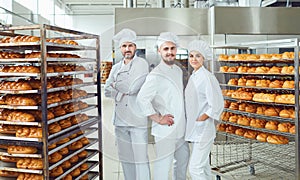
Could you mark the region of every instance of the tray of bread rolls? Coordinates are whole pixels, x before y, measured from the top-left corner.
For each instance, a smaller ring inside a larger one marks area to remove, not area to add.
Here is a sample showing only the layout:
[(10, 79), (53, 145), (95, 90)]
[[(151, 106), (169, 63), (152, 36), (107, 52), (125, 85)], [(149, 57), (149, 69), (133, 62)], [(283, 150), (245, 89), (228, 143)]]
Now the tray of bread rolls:
[[(85, 137), (97, 131), (97, 128), (91, 127), (84, 129), (77, 129), (73, 130), (67, 134), (65, 134), (59, 137), (48, 141), (48, 143), (49, 155), (50, 155), (55, 152), (72, 144), (75, 145), (83, 146), (84, 145), (80, 143), (76, 143), (76, 141), (83, 139), (82, 141), (86, 139)], [(91, 143), (88, 143), (84, 142), (84, 143), (92, 145), (96, 140), (94, 142), (94, 139), (91, 139), (91, 141), (87, 140)], [(74, 143), (76, 144), (73, 144)]]
[(243, 140), (249, 140), (252, 142), (263, 143), (267, 143), (277, 145), (275, 146), (281, 145), (285, 145), (289, 144), (289, 140), (287, 137), (280, 135), (269, 133), (262, 132), (260, 131), (250, 130), (240, 127), (234, 125), (226, 124), (223, 123), (218, 125), (218, 134), (224, 135)]
[(249, 100), (245, 100), (232, 98), (228, 97), (226, 97), (225, 95), (224, 100), (227, 100), (237, 102), (242, 102), (255, 104), (259, 104), (263, 105), (263, 104), (267, 105), (276, 106), (284, 106), (282, 105), (289, 107), (293, 107), (296, 105), (292, 104), (285, 104), (270, 102), (261, 102)]
[(91, 126), (97, 123), (98, 121), (98, 117), (89, 117), (85, 114), (78, 114), (80, 115), (70, 117), (70, 118), (65, 119), (58, 122), (54, 122), (54, 123), (48, 125), (49, 129), (48, 127), (49, 134), (48, 139), (51, 139), (61, 135), (70, 131), (74, 129), (86, 126)]

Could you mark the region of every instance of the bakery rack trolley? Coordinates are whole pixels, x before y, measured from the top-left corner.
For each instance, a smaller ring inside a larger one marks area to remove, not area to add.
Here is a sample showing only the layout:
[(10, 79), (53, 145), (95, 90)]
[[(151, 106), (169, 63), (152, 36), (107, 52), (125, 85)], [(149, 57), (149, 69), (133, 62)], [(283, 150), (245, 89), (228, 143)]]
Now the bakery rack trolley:
[[(299, 151), (299, 99), (295, 98), (295, 102), (290, 103), (270, 102), (264, 102), (251, 99), (247, 99), (232, 97), (224, 92), (224, 98), (230, 105), (225, 106), (223, 113), (230, 113), (229, 117), (234, 115), (263, 120), (266, 122), (273, 121), (280, 123), (290, 123), (296, 126), (294, 133), (268, 129), (263, 127), (254, 127), (250, 125), (243, 125), (227, 118), (221, 117), (221, 123), (225, 127), (231, 126), (237, 129), (251, 130), (262, 133), (271, 134), (287, 138), (289, 143), (275, 144), (260, 141), (235, 134), (236, 131), (232, 131), (225, 129), (218, 131), (218, 137), (215, 142), (211, 155), (211, 164), (213, 168), (213, 172), (217, 174), (217, 178), (225, 177), (229, 179), (297, 179), (297, 175)], [(281, 48), (293, 48), (294, 58), (286, 59), (282, 57), (276, 59), (272, 58), (268, 59), (231, 59), (215, 61), (214, 72), (220, 83), (222, 90), (231, 90), (235, 91), (240, 88), (244, 88), (244, 90), (252, 93), (281, 94), (292, 94), (296, 97), (299, 97), (299, 59), (299, 38), (286, 39), (257, 41), (241, 43), (230, 43), (223, 45), (213, 45), (214, 50), (220, 49), (228, 55), (247, 54), (260, 54), (259, 52), (267, 52)], [(268, 116), (262, 113), (250, 112), (231, 107), (231, 103), (235, 103), (239, 105), (243, 103), (249, 105), (262, 106), (283, 109), (295, 109), (295, 117)], [(239, 84), (229, 84), (230, 79), (239, 79), (242, 77), (248, 79), (263, 80), (284, 80), (294, 80), (294, 87), (287, 88), (277, 87), (276, 88), (252, 86)], [(225, 66), (231, 67), (235, 66), (239, 67), (244, 66), (249, 68), (252, 67), (275, 67), (294, 66), (294, 73), (288, 73), (248, 72), (238, 71), (232, 72), (220, 71)]]
[[(0, 33), (2, 37), (0, 45), (1, 53), (12, 54), (18, 54), (22, 56), (12, 56), (8, 59), (2, 55), (0, 60), (1, 66), (0, 78), (2, 83), (22, 82), (30, 85), (32, 89), (18, 90), (13, 88), (1, 87), (1, 112), (18, 112), (30, 114), (35, 117), (33, 121), (24, 121), (19, 117), (12, 120), (0, 119), (0, 129), (9, 126), (16, 127), (15, 132), (10, 134), (0, 132), (0, 156), (18, 159), (14, 163), (1, 161), (0, 171), (13, 174), (15, 178), (21, 175), (31, 177), (31, 179), (91, 179), (102, 178), (102, 164), (101, 99), (100, 72), (100, 36), (49, 25), (42, 24), (24, 26), (2, 27)], [(16, 154), (6, 152), (6, 147), (13, 146), (27, 146), (37, 148), (37, 152)], [(43, 167), (33, 168), (22, 166), (18, 167), (19, 160), (27, 158), (34, 159), (42, 163)], [(23, 104), (12, 99), (27, 97), (37, 104)], [(26, 135), (17, 135), (19, 130), (31, 132)], [(27, 71), (29, 66), (36, 71)]]

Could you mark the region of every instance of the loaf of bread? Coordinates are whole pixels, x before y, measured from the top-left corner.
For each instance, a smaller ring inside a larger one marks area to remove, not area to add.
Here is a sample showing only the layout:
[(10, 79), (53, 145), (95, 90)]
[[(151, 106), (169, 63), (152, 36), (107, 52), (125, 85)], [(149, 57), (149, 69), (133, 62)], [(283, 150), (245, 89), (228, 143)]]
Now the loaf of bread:
[(63, 157), (59, 152), (55, 152), (49, 156), (48, 155), (48, 159), (49, 163), (55, 163), (61, 160)]
[(8, 121), (19, 122), (33, 122), (35, 121), (35, 117), (32, 114), (20, 111), (13, 111), (8, 115), (6, 120)]
[(12, 171), (0, 170), (0, 177), (16, 178), (18, 177), (19, 173), (17, 172)]
[(10, 162), (14, 163), (18, 162), (21, 158), (17, 157), (5, 156), (0, 156), (0, 160), (4, 162), (9, 162), (10, 164)]
[(255, 131), (251, 130), (247, 130), (244, 135), (245, 138), (254, 139), (256, 139), (256, 137), (258, 133)]
[(244, 135), (246, 131), (244, 128), (238, 128), (237, 130), (236, 128), (235, 134), (240, 136), (244, 136)]
[(13, 125), (0, 125), (0, 133), (5, 134), (16, 134), (17, 130), (23, 126)]
[(20, 173), (17, 179), (18, 180), (44, 180), (43, 175), (36, 174), (24, 173)]
[(279, 123), (278, 126), (278, 131), (283, 132), (289, 132), (289, 131), (292, 126), (292, 124), (288, 122), (286, 123)]
[(264, 128), (266, 124), (266, 121), (265, 120), (257, 119), (251, 119), (250, 124), (250, 126), (257, 128)]
[(43, 169), (43, 163), (42, 159), (28, 158), (22, 158), (17, 161), (16, 166), (17, 168), (26, 169), (39, 170)]
[(267, 142), (273, 144), (288, 144), (289, 141), (286, 137), (278, 135), (269, 135), (267, 138)]
[(34, 154), (38, 152), (37, 148), (36, 147), (26, 146), (8, 146), (7, 149), (7, 153), (12, 154)]
[(274, 101), (275, 101), (275, 103), (290, 104), (295, 104), (295, 95), (293, 94), (280, 94), (282, 95), (277, 95)]
[(16, 137), (20, 137), (33, 138), (42, 138), (42, 128), (34, 127), (21, 127), (23, 128), (18, 129), (16, 133)]
[(62, 167), (60, 166), (58, 166), (56, 167), (49, 172), (49, 176), (52, 177), (57, 177), (63, 174), (64, 172)]
[(273, 130), (277, 130), (278, 128), (278, 124), (280, 124), (276, 121), (268, 121), (265, 126), (266, 129)]
[(256, 137), (257, 140), (263, 142), (267, 142), (268, 133), (267, 135), (267, 133), (263, 133), (262, 132), (258, 133), (258, 135)]

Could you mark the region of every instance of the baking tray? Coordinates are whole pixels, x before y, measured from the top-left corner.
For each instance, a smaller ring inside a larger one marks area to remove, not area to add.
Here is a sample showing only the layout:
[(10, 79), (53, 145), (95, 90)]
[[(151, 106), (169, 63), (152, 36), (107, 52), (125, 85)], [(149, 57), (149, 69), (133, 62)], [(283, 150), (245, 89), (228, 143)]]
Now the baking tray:
[(229, 108), (224, 108), (224, 111), (229, 112), (236, 114), (244, 115), (244, 116), (256, 118), (261, 119), (272, 120), (276, 120), (282, 122), (288, 122), (295, 123), (295, 120), (291, 118), (283, 118), (276, 116), (267, 116), (254, 113), (247, 112), (243, 111), (228, 109)]
[(24, 169), (18, 168), (16, 167), (16, 163), (9, 163), (1, 161), (0, 162), (0, 170), (12, 171), (16, 172), (31, 173), (37, 174), (41, 174), (44, 172), (41, 170), (36, 170)]
[[(83, 129), (76, 129), (71, 132), (70, 131), (70, 135), (72, 133), (73, 134), (77, 133), (81, 131), (85, 131), (85, 133), (72, 139), (68, 142), (58, 146), (58, 147), (55, 148), (51, 150), (49, 150), (48, 155), (50, 155), (59, 150), (67, 146), (76, 141), (93, 133), (97, 131), (98, 129), (99, 128), (90, 127), (89, 128)], [(48, 142), (48, 145), (50, 145), (57, 142), (62, 139), (70, 136), (68, 135), (63, 135), (58, 138), (51, 140)], [(95, 140), (91, 138), (90, 138), (88, 139)]]
[[(80, 74), (89, 74), (96, 73), (96, 71), (92, 70), (89, 70), (85, 71), (77, 71), (65, 72), (61, 72), (47, 73), (47, 77), (53, 77), (62, 76), (66, 76)], [(3, 76), (21, 76), (32, 77), (41, 78), (41, 73), (8, 73), (0, 72), (0, 77)]]
[(0, 105), (0, 108), (12, 109), (16, 109), (31, 110), (39, 110), (42, 109), (38, 106), (26, 106), (12, 105)]
[(39, 122), (20, 122), (6, 121), (1, 120), (0, 122), (0, 126), (3, 125), (15, 125), (30, 126), (36, 126), (41, 127), (41, 123)]
[(241, 127), (241, 128), (253, 130), (261, 132), (269, 133), (283, 136), (288, 137), (290, 141), (293, 141), (295, 137), (295, 134), (288, 133), (282, 132), (275, 130), (271, 130), (263, 128), (257, 128), (250, 126), (246, 126), (235, 123), (234, 123), (227, 121), (222, 121), (222, 123), (232, 125), (237, 127)]
[(270, 60), (264, 59), (266, 60), (218, 60), (218, 62), (225, 63), (294, 63), (294, 60), (292, 59), (288, 59), (274, 60)]
[(263, 87), (251, 86), (247, 86), (231, 85), (225, 84), (221, 84), (219, 85), (223, 87), (227, 87), (242, 88), (248, 88), (261, 90), (265, 90), (278, 91), (294, 91), (294, 89), (286, 88), (273, 88)]
[(254, 104), (266, 105), (277, 106), (293, 107), (296, 105), (292, 104), (283, 104), (275, 103), (261, 102), (246, 100), (236, 99), (225, 96), (223, 96), (224, 100), (227, 100), (237, 102), (242, 102)]
[(294, 76), (294, 74), (280, 74), (282, 73), (278, 74), (264, 73), (246, 73), (230, 72), (222, 72), (218, 71), (213, 73), (219, 74), (223, 74), (236, 75), (246, 75), (261, 76)]
[(83, 63), (92, 62), (96, 62), (96, 59), (90, 58), (54, 58), (50, 57), (50, 59), (48, 56), (47, 61), (48, 62), (60, 62), (64, 63), (62, 62), (74, 63), (72, 62), (77, 63)]
[(90, 143), (79, 149), (74, 151), (72, 151), (63, 157), (63, 159), (62, 159), (56, 163), (55, 164), (49, 165), (49, 170), (51, 170), (60, 165), (64, 162), (68, 160), (72, 157), (85, 150), (89, 153), (88, 154), (86, 158), (80, 158), (80, 159), (76, 165), (72, 167), (70, 171), (74, 170), (75, 168), (79, 166), (84, 162), (93, 157), (100, 152), (97, 150), (87, 150), (87, 148), (98, 142), (97, 139), (91, 140), (90, 138)]
[(54, 103), (47, 105), (48, 109), (49, 108), (61, 105), (66, 104), (73, 102), (75, 102), (81, 100), (90, 98), (97, 97), (97, 93), (88, 93), (88, 94), (87, 96), (79, 97), (80, 98), (75, 98), (68, 100), (60, 102)]
[[(73, 89), (89, 86), (96, 85), (96, 82), (88, 82), (90, 83), (77, 84), (69, 86), (58, 87), (52, 88), (47, 89), (47, 91), (48, 93), (53, 92), (60, 91), (64, 90)], [(0, 90), (0, 93), (5, 94), (41, 94), (41, 90)]]
[(0, 149), (0, 156), (16, 157), (33, 158), (42, 158), (42, 155), (40, 154), (12, 154), (6, 153), (8, 152), (4, 149)]
[(67, 132), (77, 128), (80, 127), (88, 125), (88, 126), (92, 126), (97, 123), (98, 123), (98, 118), (96, 117), (89, 117), (89, 119), (78, 124), (74, 125), (73, 125), (70, 127), (62, 130), (57, 133), (49, 135), (48, 138), (49, 139), (51, 139), (61, 135), (65, 133), (71, 135), (73, 135), (68, 133)]

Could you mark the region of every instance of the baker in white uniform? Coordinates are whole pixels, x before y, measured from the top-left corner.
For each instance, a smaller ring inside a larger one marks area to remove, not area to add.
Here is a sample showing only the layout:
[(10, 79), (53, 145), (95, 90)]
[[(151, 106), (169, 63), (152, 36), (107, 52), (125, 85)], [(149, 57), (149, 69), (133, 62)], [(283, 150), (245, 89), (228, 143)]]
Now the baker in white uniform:
[(154, 136), (156, 152), (156, 159), (154, 162), (154, 168), (153, 172), (154, 180), (169, 180), (169, 172), (171, 168), (173, 160), (175, 160), (173, 166), (173, 180), (186, 180), (186, 175), (189, 156), (189, 148), (187, 142), (184, 141), (184, 135), (186, 122), (184, 109), (183, 88), (183, 83), (182, 70), (176, 65), (174, 63), (176, 56), (178, 42), (178, 38), (175, 34), (168, 32), (162, 32), (157, 40), (158, 52), (162, 59), (159, 65), (158, 65), (150, 72), (137, 97), (137, 101), (143, 115), (148, 116), (152, 121), (152, 135)]
[(105, 85), (105, 96), (108, 97), (113, 98), (115, 102), (115, 108), (113, 118), (113, 123), (115, 126), (115, 132), (119, 158), (121, 162), (125, 179), (126, 180), (150, 180), (150, 172), (149, 167), (147, 146), (148, 144), (147, 117), (137, 117), (136, 112), (140, 111), (136, 103), (136, 98), (137, 94), (145, 80), (145, 79), (149, 72), (148, 64), (145, 59), (135, 56), (136, 48), (136, 33), (129, 29), (123, 29), (112, 38), (118, 43), (123, 56), (123, 59), (118, 63), (113, 66)]
[(189, 79), (185, 92), (185, 106), (187, 119), (187, 123), (185, 136), (185, 140), (192, 142), (192, 147), (193, 147), (189, 163), (189, 170), (192, 180), (212, 180), (211, 170), (209, 162), (209, 154), (215, 138), (216, 136), (216, 131), (215, 124), (219, 119), (224, 107), (223, 95), (222, 97), (221, 89), (217, 80), (214, 75), (207, 70), (203, 65), (204, 61), (212, 58), (212, 53), (207, 43), (201, 40), (194, 40), (188, 44), (189, 62), (194, 70)]

